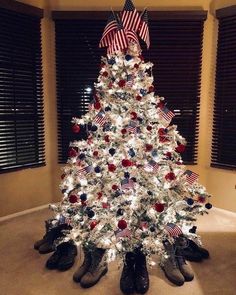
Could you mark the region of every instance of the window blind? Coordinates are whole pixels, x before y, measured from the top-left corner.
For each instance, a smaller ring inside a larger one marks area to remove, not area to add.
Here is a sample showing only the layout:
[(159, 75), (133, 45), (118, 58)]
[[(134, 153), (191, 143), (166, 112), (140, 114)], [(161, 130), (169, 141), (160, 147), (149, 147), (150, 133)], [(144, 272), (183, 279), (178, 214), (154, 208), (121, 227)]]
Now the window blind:
[[(196, 164), (197, 154), (199, 108), (202, 50), (203, 26), (207, 15), (206, 11), (168, 12), (161, 12), (150, 12), (150, 21), (151, 49), (142, 51), (145, 59), (154, 63), (153, 73), (155, 89), (157, 94), (166, 98), (168, 108), (175, 112), (173, 123), (178, 125), (180, 133), (186, 138), (188, 143), (183, 158), (186, 164)], [(99, 74), (100, 56), (105, 54), (105, 50), (97, 48), (105, 25), (108, 12), (63, 12), (53, 11), (53, 18), (55, 20), (56, 36), (57, 93), (58, 103), (59, 147), (59, 163), (66, 162), (69, 142), (74, 139), (85, 138), (85, 132), (80, 135), (74, 135), (71, 130), (71, 117), (76, 116), (81, 116), (88, 111), (87, 107), (92, 95), (91, 89)]]
[(219, 20), (218, 32), (217, 55), (217, 59), (215, 83), (215, 95), (214, 106), (213, 123), (212, 156), (211, 166), (221, 168), (236, 169), (236, 57), (236, 5), (218, 10), (216, 15)]
[(41, 44), (40, 21), (42, 14), (41, 10), (24, 4), (10, 5), (6, 0), (0, 3), (0, 109), (0, 173), (28, 167), (33, 167), (40, 166), (45, 164), (44, 153), (44, 135), (43, 112), (42, 75), (41, 56)]

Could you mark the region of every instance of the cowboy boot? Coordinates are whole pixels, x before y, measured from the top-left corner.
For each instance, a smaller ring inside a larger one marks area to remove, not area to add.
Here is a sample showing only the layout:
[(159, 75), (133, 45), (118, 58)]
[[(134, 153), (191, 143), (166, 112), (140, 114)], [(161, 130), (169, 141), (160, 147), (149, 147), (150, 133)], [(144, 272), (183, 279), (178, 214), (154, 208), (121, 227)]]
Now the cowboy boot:
[(102, 276), (103, 276), (107, 273), (108, 269), (106, 260), (105, 249), (95, 248), (91, 253), (91, 264), (88, 269), (86, 273), (81, 277), (80, 283), (81, 287), (86, 288), (92, 287), (94, 285), (100, 280)]

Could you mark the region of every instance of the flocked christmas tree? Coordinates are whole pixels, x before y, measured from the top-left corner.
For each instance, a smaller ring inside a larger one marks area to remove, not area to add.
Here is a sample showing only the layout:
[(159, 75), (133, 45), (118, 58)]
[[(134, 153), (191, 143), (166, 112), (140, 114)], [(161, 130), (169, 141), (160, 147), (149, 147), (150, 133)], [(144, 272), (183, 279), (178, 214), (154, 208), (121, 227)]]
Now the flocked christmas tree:
[(108, 259), (113, 260), (117, 255), (121, 255), (138, 248), (149, 257), (154, 253), (163, 256), (165, 252), (162, 242), (167, 239), (171, 242), (177, 236), (183, 233), (188, 236), (196, 234), (188, 232), (195, 220), (197, 214), (202, 214), (211, 208), (205, 188), (197, 183), (197, 174), (185, 169), (180, 155), (185, 150), (186, 140), (177, 132), (177, 126), (171, 124), (171, 120), (174, 115), (167, 107), (165, 99), (155, 94), (154, 89), (152, 71), (153, 64), (143, 60), (137, 34), (141, 37), (149, 48), (149, 36), (146, 9), (141, 17), (135, 9), (125, 9), (120, 19), (112, 12), (99, 45), (108, 47), (108, 56), (102, 58), (98, 81), (95, 85), (94, 98), (90, 105), (89, 112), (81, 118), (72, 118), (74, 132), (79, 133), (82, 125), (87, 127), (88, 139), (83, 141), (75, 141), (70, 144), (68, 164), (63, 169), (61, 188), (63, 194), (63, 198), (59, 205), (51, 205), (59, 218), (71, 225), (73, 229), (66, 238), (75, 240), (78, 244), (108, 249)]

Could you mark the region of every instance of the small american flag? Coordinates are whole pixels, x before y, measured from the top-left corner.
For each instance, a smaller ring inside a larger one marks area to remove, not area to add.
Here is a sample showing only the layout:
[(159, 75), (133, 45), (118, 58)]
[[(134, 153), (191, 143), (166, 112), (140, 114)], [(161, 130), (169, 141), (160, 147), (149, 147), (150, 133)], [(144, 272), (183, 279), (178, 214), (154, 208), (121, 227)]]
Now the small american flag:
[(174, 113), (169, 110), (165, 105), (159, 112), (162, 118), (168, 122), (172, 121), (171, 120), (175, 115)]
[(149, 161), (148, 164), (144, 167), (149, 170), (150, 170), (155, 173), (157, 172), (159, 167), (158, 163), (153, 160)]
[(84, 175), (92, 171), (92, 166), (85, 166), (87, 167), (83, 167), (82, 169), (77, 170), (76, 174), (79, 175)]
[(127, 131), (135, 134), (137, 133), (137, 123), (134, 121), (130, 121), (129, 125), (127, 127)]
[(126, 30), (126, 34), (128, 41), (133, 42), (131, 43), (136, 43), (140, 48), (139, 40), (137, 35), (134, 31), (130, 30)]
[(116, 19), (113, 12), (111, 12), (109, 17), (105, 28), (101, 39), (99, 45), (99, 47), (107, 47), (112, 43), (117, 27)]
[(133, 189), (134, 185), (134, 183), (132, 179), (126, 178), (122, 180), (121, 183), (121, 189), (125, 190), (126, 189)]
[(117, 51), (121, 51), (126, 48), (128, 47), (128, 40), (125, 31), (123, 27), (123, 25), (118, 16), (116, 16), (117, 28), (117, 30), (114, 36), (112, 44), (108, 47), (108, 49), (107, 53), (110, 54), (111, 54)]
[(127, 75), (127, 81), (126, 85), (129, 87), (132, 87), (134, 84), (134, 75), (130, 74), (132, 75)]
[(172, 237), (177, 237), (182, 234), (183, 234), (181, 228), (176, 225), (173, 223), (169, 223), (165, 225), (165, 229), (169, 234)]
[(186, 179), (189, 184), (192, 184), (197, 180), (199, 175), (189, 170), (186, 170), (184, 173), (185, 176), (186, 174)]
[(107, 120), (105, 112), (101, 111), (96, 115), (96, 116), (94, 120), (94, 123), (96, 123), (100, 125), (101, 126), (103, 126), (106, 122)]
[(118, 239), (124, 237), (130, 237), (131, 235), (131, 231), (127, 228), (123, 230), (119, 230), (115, 231), (116, 238)]
[(124, 26), (125, 29), (132, 30), (136, 32), (138, 30), (141, 19), (139, 14), (134, 6), (134, 5), (132, 2), (132, 0), (126, 0), (122, 13), (122, 22)]
[(150, 38), (149, 33), (148, 20), (148, 16), (147, 9), (145, 9), (141, 16), (141, 20), (139, 28), (139, 35), (142, 40), (146, 43), (148, 49), (150, 46)]

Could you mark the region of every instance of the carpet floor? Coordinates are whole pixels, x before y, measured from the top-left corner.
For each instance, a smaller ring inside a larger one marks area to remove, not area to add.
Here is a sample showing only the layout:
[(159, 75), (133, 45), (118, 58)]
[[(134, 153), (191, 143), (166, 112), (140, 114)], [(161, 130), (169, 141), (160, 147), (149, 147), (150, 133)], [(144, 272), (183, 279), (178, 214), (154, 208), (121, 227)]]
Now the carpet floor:
[[(73, 273), (80, 263), (81, 255), (77, 256), (76, 264), (69, 270), (65, 272), (53, 271), (45, 269), (45, 263), (47, 259), (51, 254), (41, 255), (33, 249), (33, 243), (37, 240), (41, 238), (44, 232), (44, 220), (50, 218), (50, 213), (47, 209), (5, 221), (0, 223), (0, 295), (75, 295), (79, 294), (88, 295), (121, 295), (119, 288), (120, 271), (117, 267), (117, 263), (112, 263), (109, 267), (109, 271), (101, 280), (97, 285), (89, 289), (82, 289), (79, 284), (74, 283), (72, 280)], [(201, 263), (191, 263), (195, 276), (194, 281), (185, 283), (182, 287), (175, 286), (168, 281), (159, 267), (155, 267), (149, 271), (150, 277), (150, 288), (147, 294), (150, 295), (209, 295), (213, 294), (226, 295), (236, 295), (236, 214), (215, 209), (211, 209), (211, 215), (200, 217), (198, 221), (198, 230), (202, 237), (203, 244), (210, 252), (211, 258)]]

